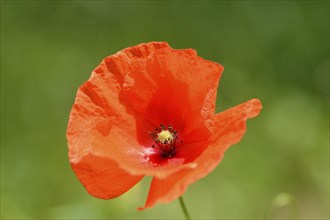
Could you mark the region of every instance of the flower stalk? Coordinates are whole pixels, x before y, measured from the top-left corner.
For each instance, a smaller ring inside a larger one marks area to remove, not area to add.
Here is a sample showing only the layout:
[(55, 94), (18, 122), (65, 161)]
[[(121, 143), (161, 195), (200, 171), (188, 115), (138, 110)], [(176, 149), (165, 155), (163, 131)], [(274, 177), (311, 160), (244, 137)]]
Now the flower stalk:
[(180, 205), (184, 214), (186, 220), (191, 220), (191, 219), (186, 207), (182, 196), (179, 197)]

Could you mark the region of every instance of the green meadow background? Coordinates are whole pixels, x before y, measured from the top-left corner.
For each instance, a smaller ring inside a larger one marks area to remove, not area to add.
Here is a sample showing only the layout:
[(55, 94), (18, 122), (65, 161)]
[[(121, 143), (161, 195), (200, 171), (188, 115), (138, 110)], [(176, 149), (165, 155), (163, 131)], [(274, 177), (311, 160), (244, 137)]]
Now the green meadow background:
[(76, 178), (69, 165), (67, 154), (66, 128), (69, 114), (78, 87), (89, 78), (91, 72), (103, 58), (127, 47), (150, 41), (166, 41), (174, 48), (195, 48), (202, 57), (222, 64), (225, 68), (218, 91), (217, 112), (221, 111), (255, 97), (261, 98), (263, 109), (260, 116), (248, 122), (248, 131), (242, 141), (228, 150), (222, 162), (211, 174), (190, 186), (183, 196), (192, 217), (199, 219), (294, 219), (329, 219), (329, 1), (13, 1), (1, 0), (1, 219), (178, 219), (183, 217), (178, 200), (168, 204), (161, 204), (141, 212), (135, 208), (143, 205), (147, 195), (150, 179), (146, 178), (127, 193), (113, 200), (101, 200), (90, 196)]

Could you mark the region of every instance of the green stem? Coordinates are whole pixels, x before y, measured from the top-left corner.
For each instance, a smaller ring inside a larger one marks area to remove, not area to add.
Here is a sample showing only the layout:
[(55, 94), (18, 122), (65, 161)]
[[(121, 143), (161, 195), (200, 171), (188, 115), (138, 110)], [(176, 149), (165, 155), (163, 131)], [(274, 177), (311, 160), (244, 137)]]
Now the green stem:
[(186, 219), (187, 220), (191, 220), (190, 216), (185, 205), (184, 200), (183, 202), (183, 197), (181, 197), (183, 196), (179, 197), (180, 204), (183, 212)]

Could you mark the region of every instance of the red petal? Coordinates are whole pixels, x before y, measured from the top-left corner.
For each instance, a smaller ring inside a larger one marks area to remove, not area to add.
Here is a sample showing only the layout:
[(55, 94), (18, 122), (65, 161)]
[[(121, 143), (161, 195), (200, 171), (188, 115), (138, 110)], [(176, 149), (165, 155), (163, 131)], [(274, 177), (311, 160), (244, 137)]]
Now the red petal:
[(138, 132), (138, 136), (140, 143), (146, 143), (149, 137), (145, 135), (148, 130), (152, 130), (161, 123), (166, 125), (172, 124), (175, 129), (179, 131), (185, 136), (193, 137), (193, 135), (186, 135), (203, 126), (204, 126), (204, 119), (214, 114), (214, 107), (218, 83), (223, 67), (216, 63), (202, 59), (192, 49), (180, 50), (174, 50), (166, 43), (152, 42), (154, 43), (143, 44), (123, 50), (115, 55), (104, 59), (110, 71), (115, 73), (118, 77), (123, 89), (123, 93), (121, 97), (124, 104), (128, 103), (127, 107), (134, 115), (143, 119), (137, 121)]
[(114, 198), (119, 196), (128, 190), (143, 178), (143, 176), (133, 176), (119, 168), (118, 164), (114, 161), (106, 158), (98, 157), (89, 154), (81, 159), (78, 164), (73, 163), (71, 164), (74, 171), (81, 182), (90, 194), (94, 196), (99, 198), (106, 199)]
[[(77, 163), (85, 156), (89, 154), (106, 158), (116, 161), (121, 169), (123, 169), (132, 175), (152, 175), (160, 177), (164, 177), (185, 167), (192, 167), (194, 164), (185, 164), (184, 159), (175, 159), (169, 160), (166, 166), (159, 167), (149, 161), (149, 149), (145, 147), (145, 143), (138, 142), (137, 133), (142, 131), (137, 129), (137, 121), (141, 122), (144, 121), (130, 111), (129, 105), (123, 97), (121, 81), (118, 70), (119, 68), (113, 68), (109, 71), (107, 64), (103, 61), (99, 67), (95, 69), (90, 78), (85, 84), (81, 86), (77, 94), (75, 102), (71, 112), (67, 132), (67, 136), (69, 144), (69, 152), (70, 162)], [(151, 146), (151, 140), (147, 131), (143, 130), (146, 137), (148, 137), (150, 148)]]
[(258, 115), (262, 107), (260, 101), (256, 99), (254, 99), (247, 102), (227, 110), (215, 116), (214, 121), (210, 128), (213, 133), (213, 135), (210, 140), (211, 144), (195, 161), (197, 165), (195, 169), (186, 170), (182, 170), (164, 179), (153, 178), (147, 200), (144, 207), (138, 208), (141, 210), (152, 207), (157, 203), (168, 203), (182, 195), (186, 191), (187, 186), (210, 173), (220, 162), (226, 149), (240, 140), (245, 132), (246, 128), (246, 121), (248, 118), (252, 118)]

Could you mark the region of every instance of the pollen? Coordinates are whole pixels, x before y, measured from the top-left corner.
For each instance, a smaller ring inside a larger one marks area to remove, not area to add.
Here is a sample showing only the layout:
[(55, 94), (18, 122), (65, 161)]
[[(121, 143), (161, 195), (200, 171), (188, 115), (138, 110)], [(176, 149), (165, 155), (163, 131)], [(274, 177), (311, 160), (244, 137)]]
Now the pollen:
[(172, 132), (171, 132), (168, 130), (163, 130), (157, 134), (157, 140), (163, 144), (167, 142), (168, 142), (168, 143), (173, 141), (175, 137)]

